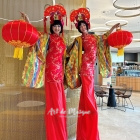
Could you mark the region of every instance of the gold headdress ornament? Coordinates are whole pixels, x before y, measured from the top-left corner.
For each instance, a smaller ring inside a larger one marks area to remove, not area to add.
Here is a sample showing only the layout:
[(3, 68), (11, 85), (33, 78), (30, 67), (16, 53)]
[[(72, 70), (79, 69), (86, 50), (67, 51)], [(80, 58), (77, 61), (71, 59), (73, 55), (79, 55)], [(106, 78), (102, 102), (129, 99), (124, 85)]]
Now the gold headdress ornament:
[(71, 23), (72, 21), (75, 25), (77, 29), (78, 28), (77, 25), (78, 27), (78, 22), (82, 20), (83, 20), (87, 23), (89, 28), (90, 28), (90, 24), (89, 19), (90, 21), (90, 16), (89, 9), (87, 8), (80, 8), (76, 10), (74, 10), (71, 12), (70, 17)]
[[(54, 20), (60, 20), (62, 24), (63, 25), (64, 25), (63, 18), (64, 17), (66, 16), (66, 11), (62, 5), (54, 5), (52, 6), (48, 5), (46, 9), (45, 7), (44, 14), (44, 32), (46, 33), (47, 32), (46, 27), (46, 22), (48, 17), (50, 17), (50, 24), (53, 24)], [(66, 18), (66, 26), (67, 24), (67, 16)]]

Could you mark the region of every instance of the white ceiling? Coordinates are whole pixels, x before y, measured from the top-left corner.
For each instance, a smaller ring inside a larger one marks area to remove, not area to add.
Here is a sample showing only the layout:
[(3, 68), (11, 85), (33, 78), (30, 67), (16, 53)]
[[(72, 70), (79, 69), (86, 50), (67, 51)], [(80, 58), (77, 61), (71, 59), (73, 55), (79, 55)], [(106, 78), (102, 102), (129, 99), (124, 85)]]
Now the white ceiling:
[[(112, 20), (127, 20), (128, 22), (128, 24), (124, 26), (122, 26), (122, 29), (134, 32), (136, 33), (133, 33), (134, 38), (139, 39), (140, 39), (140, 16), (128, 18), (123, 18), (117, 17), (116, 18), (115, 13), (118, 9), (116, 9), (113, 5), (113, 0), (87, 0), (87, 7), (91, 8), (90, 9), (91, 15), (91, 28), (98, 27), (109, 27), (105, 25), (105, 22)], [(140, 6), (140, 0), (118, 0), (116, 3), (117, 5), (125, 7), (129, 7)], [(125, 52), (140, 52), (140, 42), (132, 42), (129, 46), (125, 47)], [(130, 10), (125, 13), (126, 12), (121, 12), (122, 15), (130, 15), (138, 13), (140, 13), (140, 9), (138, 10)], [(117, 49), (111, 48), (112, 50), (116, 50)], [(100, 32), (96, 32), (97, 34)]]
[[(136, 33), (133, 33), (134, 38), (140, 39), (140, 16), (128, 18), (120, 18), (115, 16), (115, 12), (119, 9), (116, 9), (113, 5), (113, 0), (54, 0), (56, 4), (60, 3), (63, 4), (67, 11), (67, 15), (69, 20), (69, 15), (71, 10), (79, 8), (86, 5), (90, 10), (91, 16), (91, 20), (90, 18), (91, 24), (91, 28), (100, 27), (107, 27), (104, 23), (110, 20), (127, 20), (128, 24), (124, 26), (122, 26), (122, 29), (135, 32)], [(20, 19), (20, 15), (19, 11), (21, 11), (29, 15), (30, 21), (37, 21), (42, 19), (43, 17), (44, 5), (48, 4), (52, 5), (53, 1), (53, 0), (0, 0), (0, 24), (4, 24), (8, 21), (3, 19), (7, 19), (11, 20)], [(116, 4), (120, 6), (127, 7), (140, 6), (140, 0), (118, 0)], [(140, 52), (140, 42), (132, 42), (129, 46), (125, 48), (126, 53), (127, 52)], [(133, 14), (140, 13), (140, 9), (136, 10), (131, 10), (123, 12), (120, 13), (122, 14), (129, 15)], [(32, 22), (33, 25), (37, 27), (43, 27), (43, 21), (38, 21), (40, 22)], [(68, 24), (69, 23), (67, 27), (65, 27), (66, 30), (70, 30), (71, 26), (69, 21), (68, 19)], [(102, 34), (102, 32), (94, 32), (97, 34)], [(111, 50), (117, 50), (115, 49), (111, 48), (113, 49)]]

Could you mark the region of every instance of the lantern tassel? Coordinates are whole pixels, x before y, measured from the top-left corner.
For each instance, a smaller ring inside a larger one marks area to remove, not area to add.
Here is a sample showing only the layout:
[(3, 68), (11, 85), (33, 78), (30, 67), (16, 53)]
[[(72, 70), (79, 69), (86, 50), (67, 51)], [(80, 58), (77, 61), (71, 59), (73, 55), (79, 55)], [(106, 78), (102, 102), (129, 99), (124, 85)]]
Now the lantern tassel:
[(13, 58), (18, 58), (18, 56), (19, 48), (15, 47), (14, 51), (14, 55)]
[(23, 48), (19, 48), (18, 58), (19, 60), (23, 60)]
[(23, 48), (18, 48), (17, 46), (14, 50), (14, 54), (13, 58), (18, 58), (20, 60), (24, 59), (23, 58)]
[(118, 49), (117, 57), (118, 56), (123, 56), (124, 54), (124, 48), (122, 48)]

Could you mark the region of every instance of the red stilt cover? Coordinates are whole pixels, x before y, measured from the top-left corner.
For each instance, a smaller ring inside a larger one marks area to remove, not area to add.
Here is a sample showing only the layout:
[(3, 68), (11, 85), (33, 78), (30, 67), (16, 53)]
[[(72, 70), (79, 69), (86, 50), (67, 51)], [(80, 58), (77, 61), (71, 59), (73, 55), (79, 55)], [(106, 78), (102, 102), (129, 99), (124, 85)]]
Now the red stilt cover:
[(80, 99), (79, 108), (78, 120), (77, 129), (77, 140), (101, 140), (99, 139), (98, 124), (98, 114), (97, 110), (96, 101), (94, 95), (94, 81), (93, 76), (83, 76), (82, 74), (81, 78), (82, 82), (82, 86)]

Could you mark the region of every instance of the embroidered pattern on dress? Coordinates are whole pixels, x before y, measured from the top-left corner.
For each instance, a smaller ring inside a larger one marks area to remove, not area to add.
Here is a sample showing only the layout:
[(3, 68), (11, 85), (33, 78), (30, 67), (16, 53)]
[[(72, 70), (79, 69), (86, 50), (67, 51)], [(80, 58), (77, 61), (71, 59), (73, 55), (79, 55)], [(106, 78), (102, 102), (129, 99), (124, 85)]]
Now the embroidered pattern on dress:
[(88, 35), (90, 34), (83, 36), (82, 37), (82, 46), (84, 50), (84, 54), (82, 56), (82, 62), (80, 74), (85, 75), (94, 75), (94, 64), (96, 59), (97, 43), (97, 42), (93, 35)]
[(46, 59), (46, 63), (45, 76), (45, 80), (48, 82), (62, 82), (63, 80), (63, 71), (62, 60), (64, 52), (64, 51), (66, 47), (63, 40), (60, 36), (54, 35), (50, 35), (50, 40), (48, 53)]

